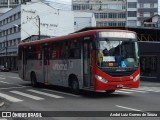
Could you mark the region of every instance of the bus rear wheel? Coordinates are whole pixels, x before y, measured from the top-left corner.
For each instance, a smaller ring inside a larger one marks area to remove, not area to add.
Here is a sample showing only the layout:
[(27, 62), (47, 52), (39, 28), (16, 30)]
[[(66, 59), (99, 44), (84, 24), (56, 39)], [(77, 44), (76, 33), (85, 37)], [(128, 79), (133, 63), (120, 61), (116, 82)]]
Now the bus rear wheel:
[(115, 90), (106, 90), (107, 95), (108, 94), (111, 94), (115, 92)]
[(72, 80), (71, 83), (71, 87), (72, 93), (77, 95), (80, 94), (79, 85), (78, 80)]
[(31, 83), (32, 87), (38, 87), (37, 79), (35, 73), (31, 73)]

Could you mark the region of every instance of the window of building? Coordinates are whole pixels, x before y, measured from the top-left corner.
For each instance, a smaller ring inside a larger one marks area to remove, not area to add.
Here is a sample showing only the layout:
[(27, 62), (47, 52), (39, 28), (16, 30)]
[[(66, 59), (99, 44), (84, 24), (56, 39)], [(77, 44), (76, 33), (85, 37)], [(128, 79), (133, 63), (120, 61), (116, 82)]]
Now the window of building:
[(140, 5), (140, 8), (144, 8), (144, 4), (142, 3), (138, 4)]
[(154, 8), (154, 3), (150, 3), (150, 8)]
[(135, 2), (128, 2), (128, 8), (137, 8), (137, 3)]
[(124, 13), (118, 13), (118, 18), (125, 18), (126, 16), (126, 14)]
[(18, 18), (22, 17), (21, 16), (21, 12), (18, 12)]
[(108, 26), (117, 26), (117, 22), (113, 21), (114, 22), (108, 22)]
[(15, 39), (13, 41), (13, 45), (17, 45), (17, 43), (15, 43), (19, 40)]
[(14, 33), (18, 32), (16, 30), (17, 27), (12, 28), (14, 29)]
[(134, 27), (137, 26), (137, 21), (135, 20), (129, 20), (127, 25), (130, 26)]
[(124, 27), (125, 26), (125, 22), (123, 21), (121, 22), (117, 22), (117, 26)]
[(14, 20), (16, 20), (16, 14), (14, 14)]
[(73, 59), (77, 59), (80, 58), (81, 53), (80, 55), (81, 52), (80, 47), (80, 42), (76, 41), (78, 40), (74, 40), (70, 42), (69, 43), (70, 47), (69, 45), (69, 58)]
[(139, 14), (140, 17), (144, 17), (144, 13), (142, 12), (140, 13)]
[(108, 16), (108, 18), (117, 18), (117, 13), (109, 13)]
[(94, 16), (95, 14), (95, 18), (99, 18), (99, 13), (95, 13)]
[(137, 12), (135, 11), (128, 11), (128, 17), (137, 17)]

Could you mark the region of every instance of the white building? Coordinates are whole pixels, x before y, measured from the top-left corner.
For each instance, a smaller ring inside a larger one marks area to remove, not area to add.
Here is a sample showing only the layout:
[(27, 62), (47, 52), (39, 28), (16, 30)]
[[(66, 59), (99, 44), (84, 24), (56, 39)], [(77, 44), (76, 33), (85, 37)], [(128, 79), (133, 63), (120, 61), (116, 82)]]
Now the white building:
[(74, 13), (74, 30), (77, 31), (83, 28), (88, 27), (92, 27), (90, 26), (95, 27), (96, 26), (96, 22), (95, 17), (93, 13), (84, 12), (80, 12), (76, 11)]
[(106, 26), (125, 26), (126, 20), (126, 1), (124, 0), (72, 0), (72, 8), (74, 11), (78, 11), (91, 12), (95, 14), (96, 21), (96, 25), (99, 27)]
[(92, 12), (95, 14), (97, 26), (120, 26), (133, 27), (137, 27), (142, 26), (143, 21), (154, 15), (158, 14), (158, 10), (160, 5), (160, 0), (72, 0), (72, 9), (75, 11), (83, 11)]
[[(46, 4), (41, 2), (36, 2), (38, 3), (29, 3), (20, 5), (13, 9), (0, 16), (0, 65), (2, 64), (4, 65), (6, 61), (6, 66), (10, 67), (11, 68), (15, 68), (16, 66), (17, 44), (27, 38), (33, 35), (40, 35), (38, 34), (45, 36), (59, 36), (68, 34), (78, 30), (82, 28), (80, 23), (82, 23), (83, 22), (77, 21), (81, 19), (87, 24), (85, 24), (88, 28), (87, 22), (90, 26), (94, 25), (95, 21), (93, 20), (95, 19), (92, 13), (89, 13), (82, 15), (82, 13), (76, 14), (75, 15), (73, 11), (65, 11), (57, 9), (54, 8)], [(79, 27), (75, 29), (74, 26), (74, 22), (75, 24), (76, 22)], [(75, 21), (74, 19), (74, 15), (76, 16)], [(84, 17), (88, 18), (84, 20)], [(88, 22), (89, 18), (91, 21)], [(80, 17), (77, 16), (79, 15)], [(78, 20), (76, 19), (79, 18)], [(86, 23), (85, 20), (87, 21)], [(85, 28), (84, 24), (83, 25)]]

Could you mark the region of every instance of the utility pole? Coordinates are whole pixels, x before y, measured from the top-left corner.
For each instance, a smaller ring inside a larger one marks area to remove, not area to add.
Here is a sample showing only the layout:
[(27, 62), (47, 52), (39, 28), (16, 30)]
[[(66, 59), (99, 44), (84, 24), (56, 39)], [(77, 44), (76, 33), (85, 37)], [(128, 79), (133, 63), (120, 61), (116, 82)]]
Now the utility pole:
[(40, 36), (41, 35), (40, 28), (40, 18), (41, 17), (37, 16), (38, 20), (38, 25), (39, 31), (39, 35), (38, 39), (40, 40), (41, 39)]
[(7, 36), (7, 32), (6, 35), (6, 41), (5, 39), (6, 47), (6, 53), (5, 62), (6, 62), (5, 66), (7, 69), (8, 65), (7, 66), (8, 63), (7, 57), (8, 51), (7, 52), (8, 49), (8, 45), (7, 38), (8, 40)]

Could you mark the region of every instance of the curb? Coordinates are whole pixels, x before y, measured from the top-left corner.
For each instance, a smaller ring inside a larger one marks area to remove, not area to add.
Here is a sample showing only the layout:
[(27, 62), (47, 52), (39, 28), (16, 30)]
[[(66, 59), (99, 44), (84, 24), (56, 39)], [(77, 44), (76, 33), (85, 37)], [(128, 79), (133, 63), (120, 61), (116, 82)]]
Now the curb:
[(0, 105), (1, 108), (4, 104), (4, 102), (1, 102)]

